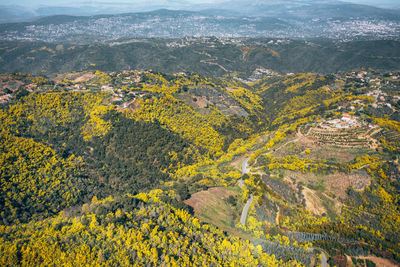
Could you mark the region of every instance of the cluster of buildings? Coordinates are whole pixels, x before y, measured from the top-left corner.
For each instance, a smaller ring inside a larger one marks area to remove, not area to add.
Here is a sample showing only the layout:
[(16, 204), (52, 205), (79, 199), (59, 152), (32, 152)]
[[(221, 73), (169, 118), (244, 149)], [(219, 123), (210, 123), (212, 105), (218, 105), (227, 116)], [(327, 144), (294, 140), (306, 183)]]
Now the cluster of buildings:
[(347, 21), (335, 20), (327, 20), (328, 27), (326, 29), (326, 34), (331, 36), (335, 36), (341, 39), (350, 36), (354, 38), (373, 37), (376, 39), (389, 38), (398, 38), (400, 31), (400, 23), (396, 21), (391, 21), (379, 19), (356, 19)]
[[(89, 38), (81, 38), (80, 41), (90, 43), (94, 41), (113, 41), (125, 38), (178, 38), (188, 36), (198, 37), (215, 36), (222, 38), (257, 37), (284, 38), (310, 38), (319, 37), (344, 40), (351, 40), (363, 38), (376, 39), (397, 39), (400, 34), (400, 22), (396, 20), (383, 20), (377, 19), (355, 18), (348, 20), (320, 19), (309, 21), (298, 20), (294, 21), (286, 21), (283, 17), (273, 23), (269, 20), (253, 19), (246, 17), (234, 17), (192, 14), (152, 14), (144, 15), (132, 14), (98, 17), (83, 17), (61, 23), (36, 24), (32, 23), (19, 30), (12, 28), (3, 31), (0, 40), (22, 40), (54, 42), (65, 41), (71, 38), (76, 39), (80, 36), (89, 36)], [(272, 41), (276, 45), (287, 44), (287, 40)], [(183, 46), (180, 42), (169, 44), (175, 46)], [(232, 40), (221, 40), (228, 43)]]
[(0, 105), (9, 103), (14, 97), (14, 95), (18, 90), (22, 88), (29, 92), (31, 92), (38, 86), (35, 84), (26, 84), (22, 81), (13, 79), (13, 78), (6, 74), (0, 74)]
[(343, 113), (341, 118), (328, 121), (323, 121), (318, 125), (322, 128), (333, 128), (344, 129), (353, 127), (357, 125), (358, 121), (357, 117), (349, 114), (347, 113)]

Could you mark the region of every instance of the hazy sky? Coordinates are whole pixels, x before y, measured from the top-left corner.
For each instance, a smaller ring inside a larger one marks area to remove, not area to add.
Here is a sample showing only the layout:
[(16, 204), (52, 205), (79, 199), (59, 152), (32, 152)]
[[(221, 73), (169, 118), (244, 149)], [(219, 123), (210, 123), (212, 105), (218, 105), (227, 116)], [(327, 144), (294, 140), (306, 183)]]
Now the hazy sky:
[[(150, 5), (154, 3), (159, 3), (166, 4), (176, 2), (201, 3), (224, 2), (224, 0), (149, 0), (118, 0), (114, 1), (110, 0), (74, 0), (70, 1), (64, 0), (56, 0), (58, 1), (50, 0), (0, 0), (0, 4), (7, 5), (12, 5), (35, 6), (43, 5), (52, 6), (71, 6), (85, 4), (94, 4), (101, 3), (105, 4), (109, 3), (114, 5), (118, 3), (118, 2), (126, 4), (129, 3), (133, 4), (138, 3), (149, 3)], [(343, 1), (363, 4), (367, 4), (381, 6), (389, 5), (398, 6), (400, 1), (400, 0), (345, 0)]]
[(223, 0), (158, 0), (154, 1), (136, 0), (118, 0), (114, 1), (110, 0), (74, 0), (70, 1), (66, 0), (57, 0), (59, 1), (46, 0), (0, 0), (0, 4), (15, 5), (39, 5), (60, 6), (64, 5), (83, 4), (94, 4), (98, 3), (102, 4), (106, 3), (110, 3), (114, 4), (119, 3), (142, 3), (146, 2), (151, 4), (157, 2), (161, 3), (178, 2), (201, 3), (205, 3), (220, 2)]

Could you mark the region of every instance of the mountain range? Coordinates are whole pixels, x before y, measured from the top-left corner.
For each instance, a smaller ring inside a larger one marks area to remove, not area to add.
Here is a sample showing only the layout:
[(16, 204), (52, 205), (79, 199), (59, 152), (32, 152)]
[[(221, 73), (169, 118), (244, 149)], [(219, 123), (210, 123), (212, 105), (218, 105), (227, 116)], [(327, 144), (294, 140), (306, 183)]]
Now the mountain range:
[(61, 2), (57, 5), (52, 4), (31, 6), (32, 5), (0, 5), (0, 22), (30, 21), (45, 16), (61, 15), (88, 16), (103, 14), (117, 14), (129, 12), (146, 12), (160, 9), (181, 10), (201, 11), (213, 13), (219, 13), (219, 15), (235, 14), (236, 15), (267, 16), (278, 17), (282, 16), (289, 17), (321, 17), (366, 16), (399, 16), (400, 5), (394, 1), (389, 0), (383, 1), (379, 6), (374, 1), (356, 3), (332, 0), (292, 0), (288, 1), (276, 0), (240, 1), (236, 0), (226, 1), (217, 1), (216, 3), (196, 4), (186, 1), (174, 0), (176, 1), (166, 1), (161, 0), (157, 1), (129, 3), (125, 2), (101, 2), (103, 3), (84, 2), (80, 4), (72, 3), (69, 4)]

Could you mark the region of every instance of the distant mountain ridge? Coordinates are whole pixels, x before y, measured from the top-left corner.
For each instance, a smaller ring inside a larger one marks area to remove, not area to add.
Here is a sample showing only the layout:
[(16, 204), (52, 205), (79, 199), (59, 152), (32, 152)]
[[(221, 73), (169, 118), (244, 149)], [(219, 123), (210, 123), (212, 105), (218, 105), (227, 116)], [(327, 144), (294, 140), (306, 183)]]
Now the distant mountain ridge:
[(140, 2), (133, 4), (116, 2), (111, 4), (107, 2), (94, 4), (90, 2), (84, 2), (82, 6), (46, 6), (30, 7), (14, 5), (2, 5), (0, 9), (0, 23), (24, 21), (29, 21), (40, 17), (58, 15), (87, 16), (106, 14), (113, 14), (147, 12), (161, 9), (202, 11), (215, 14), (224, 15), (231, 14), (257, 16), (294, 16), (303, 15), (317, 17), (321, 15), (319, 12), (324, 9), (328, 11), (327, 14), (335, 16), (341, 16), (345, 13), (353, 12), (352, 16), (373, 16), (377, 15), (382, 16), (395, 15), (400, 16), (400, 4), (391, 3), (387, 0), (384, 5), (377, 7), (368, 2), (353, 3), (351, 2), (331, 0), (291, 0), (285, 1), (279, 0), (265, 1), (267, 0), (247, 1), (234, 0), (207, 4), (195, 4), (180, 0), (172, 1), (160, 1)]
[(337, 1), (270, 1), (254, 1), (256, 2), (240, 1), (234, 0), (223, 6), (228, 10), (234, 10), (239, 11), (243, 14), (255, 16), (269, 16), (280, 17), (285, 16), (289, 17), (308, 18), (349, 17), (369, 16), (376, 17), (382, 17), (386, 18), (394, 16), (400, 16), (400, 11), (384, 9), (366, 5)]

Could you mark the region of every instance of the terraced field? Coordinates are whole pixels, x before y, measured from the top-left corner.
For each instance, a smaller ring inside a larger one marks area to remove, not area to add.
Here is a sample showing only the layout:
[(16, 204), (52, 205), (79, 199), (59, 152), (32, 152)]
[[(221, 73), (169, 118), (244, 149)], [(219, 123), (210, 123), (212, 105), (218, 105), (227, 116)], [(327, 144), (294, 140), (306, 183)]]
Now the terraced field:
[(375, 130), (364, 126), (360, 127), (356, 127), (347, 129), (329, 128), (318, 128), (320, 127), (311, 128), (309, 132), (309, 137), (313, 138), (316, 143), (320, 145), (331, 145), (339, 147), (348, 148), (364, 148), (372, 146), (371, 140), (370, 140)]

